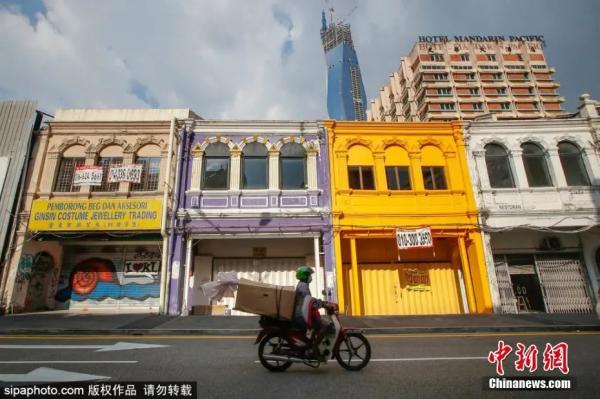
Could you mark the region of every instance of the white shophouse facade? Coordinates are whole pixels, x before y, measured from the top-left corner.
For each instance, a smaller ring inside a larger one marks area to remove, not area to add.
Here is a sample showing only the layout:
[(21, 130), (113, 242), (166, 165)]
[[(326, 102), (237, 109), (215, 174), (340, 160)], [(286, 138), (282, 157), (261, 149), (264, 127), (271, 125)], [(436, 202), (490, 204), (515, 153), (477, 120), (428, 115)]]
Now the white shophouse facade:
[(578, 113), (564, 119), (552, 119), (497, 121), (491, 119), (471, 122), (465, 126), (472, 177), (481, 214), (481, 222), (484, 232), (487, 265), (495, 311), (507, 313), (532, 312), (567, 313), (589, 313), (598, 299), (597, 293), (600, 281), (600, 218), (598, 211), (600, 204), (600, 164), (598, 158), (598, 103), (582, 95), (583, 103)]

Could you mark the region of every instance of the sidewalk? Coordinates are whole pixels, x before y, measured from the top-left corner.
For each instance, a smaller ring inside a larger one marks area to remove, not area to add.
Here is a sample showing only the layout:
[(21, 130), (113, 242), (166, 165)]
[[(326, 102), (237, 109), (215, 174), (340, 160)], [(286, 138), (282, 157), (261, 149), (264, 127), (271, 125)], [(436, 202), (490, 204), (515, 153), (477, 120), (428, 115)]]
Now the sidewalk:
[[(255, 335), (258, 331), (258, 317), (214, 316), (190, 316), (186, 317), (145, 314), (94, 314), (55, 312), (46, 312), (0, 316), (0, 335), (47, 335), (51, 334), (86, 335)], [(600, 321), (595, 314), (550, 314), (539, 313), (514, 315), (502, 314), (418, 316), (392, 316), (342, 317), (343, 326), (359, 328), (367, 334), (449, 333), (484, 332), (594, 331), (600, 331)]]

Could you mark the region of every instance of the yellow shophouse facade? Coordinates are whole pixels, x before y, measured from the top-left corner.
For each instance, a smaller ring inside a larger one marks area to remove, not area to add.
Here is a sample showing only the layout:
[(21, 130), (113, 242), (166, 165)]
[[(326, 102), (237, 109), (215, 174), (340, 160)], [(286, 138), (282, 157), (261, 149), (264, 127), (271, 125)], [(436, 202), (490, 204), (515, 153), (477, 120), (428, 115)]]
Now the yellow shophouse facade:
[[(354, 122), (326, 121), (329, 138), (336, 287), (340, 311), (353, 315), (399, 315), (484, 313), (493, 311), (481, 234), (478, 227), (478, 215), (469, 175), (464, 142), (460, 122), (417, 123)], [(432, 244), (417, 248), (399, 249), (397, 235), (410, 239), (416, 228), (431, 234)]]

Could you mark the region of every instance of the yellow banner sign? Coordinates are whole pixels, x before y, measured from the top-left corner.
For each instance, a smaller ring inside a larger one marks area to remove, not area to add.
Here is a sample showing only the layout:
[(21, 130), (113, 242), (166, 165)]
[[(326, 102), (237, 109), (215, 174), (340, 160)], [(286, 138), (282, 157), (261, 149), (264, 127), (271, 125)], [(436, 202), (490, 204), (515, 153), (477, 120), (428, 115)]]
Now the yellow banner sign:
[(93, 231), (116, 230), (160, 230), (162, 211), (162, 199), (103, 199), (81, 200), (46, 200), (38, 199), (33, 202), (28, 228), (31, 231)]

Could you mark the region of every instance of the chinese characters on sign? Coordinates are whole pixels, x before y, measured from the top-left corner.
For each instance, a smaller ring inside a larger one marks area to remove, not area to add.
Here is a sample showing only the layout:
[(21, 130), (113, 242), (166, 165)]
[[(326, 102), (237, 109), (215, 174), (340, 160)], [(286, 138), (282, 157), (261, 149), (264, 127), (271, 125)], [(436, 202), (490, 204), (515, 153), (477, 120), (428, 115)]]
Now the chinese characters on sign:
[[(547, 342), (542, 356), (543, 362), (543, 370), (546, 371), (560, 370), (564, 375), (568, 374), (570, 370), (568, 364), (568, 344), (563, 342), (553, 345)], [(521, 343), (517, 343), (517, 349), (515, 352), (516, 359), (515, 363), (515, 370), (520, 371), (527, 369), (531, 373), (535, 372), (538, 368), (537, 357), (539, 351), (535, 343), (527, 347)], [(504, 371), (503, 362), (513, 350), (512, 346), (504, 344), (504, 341), (500, 340), (496, 350), (488, 353), (488, 362), (496, 365), (496, 373), (501, 376), (504, 375)]]
[(162, 200), (157, 198), (149, 198), (147, 199), (101, 199), (79, 200), (53, 200), (37, 199), (33, 201), (28, 227), (29, 231), (80, 231), (103, 230), (160, 230), (162, 211)]

